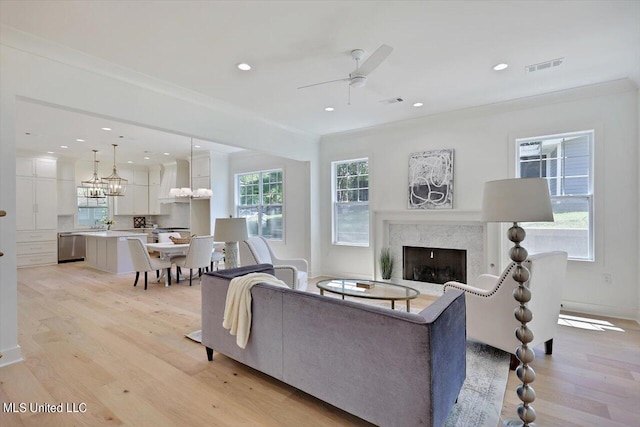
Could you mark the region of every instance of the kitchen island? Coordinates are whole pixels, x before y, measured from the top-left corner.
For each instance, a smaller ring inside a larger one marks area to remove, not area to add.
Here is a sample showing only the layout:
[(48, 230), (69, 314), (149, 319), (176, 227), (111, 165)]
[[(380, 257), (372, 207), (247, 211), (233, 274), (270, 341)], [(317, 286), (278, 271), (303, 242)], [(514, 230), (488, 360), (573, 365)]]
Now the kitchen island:
[(134, 232), (122, 231), (100, 231), (92, 232), (88, 231), (86, 232), (78, 232), (73, 234), (86, 236), (86, 245), (85, 264), (90, 267), (104, 271), (119, 274), (135, 272), (131, 258), (127, 240), (128, 237), (136, 237), (146, 244), (147, 240), (147, 234)]

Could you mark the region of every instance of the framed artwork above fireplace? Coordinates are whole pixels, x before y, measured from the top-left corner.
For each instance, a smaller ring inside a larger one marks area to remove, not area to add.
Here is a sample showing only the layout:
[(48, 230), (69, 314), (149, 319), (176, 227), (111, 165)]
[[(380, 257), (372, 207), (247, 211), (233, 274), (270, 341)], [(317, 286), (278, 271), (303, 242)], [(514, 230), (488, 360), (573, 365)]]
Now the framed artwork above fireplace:
[(453, 171), (454, 149), (443, 149), (441, 150), (426, 151), (411, 154), (409, 160), (409, 168), (408, 209), (453, 209)]

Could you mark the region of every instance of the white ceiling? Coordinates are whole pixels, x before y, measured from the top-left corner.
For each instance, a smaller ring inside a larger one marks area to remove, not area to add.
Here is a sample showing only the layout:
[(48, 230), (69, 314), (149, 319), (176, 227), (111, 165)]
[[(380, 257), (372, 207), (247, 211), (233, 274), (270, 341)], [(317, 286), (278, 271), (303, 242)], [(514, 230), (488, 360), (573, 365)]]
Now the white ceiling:
[[(131, 69), (245, 108), (286, 126), (322, 135), (420, 116), (530, 96), (622, 78), (640, 82), (640, 1), (627, 1), (191, 1), (1, 1), (1, 23)], [(355, 48), (365, 49), (367, 56), (383, 43), (395, 47), (393, 53), (369, 78), (368, 87), (352, 89), (351, 106), (347, 106), (347, 83), (337, 83), (298, 90), (298, 86), (345, 77), (355, 66), (348, 52)], [(564, 56), (564, 65), (530, 74), (525, 73), (525, 66)], [(385, 106), (378, 101), (401, 96), (405, 102)], [(251, 72), (240, 72), (235, 65), (246, 61), (254, 67)], [(511, 66), (504, 72), (492, 71), (493, 64), (505, 62)], [(425, 103), (420, 109), (411, 106), (417, 101)], [(333, 113), (324, 112), (326, 106), (336, 107)]]
[[(30, 102), (18, 101), (16, 105), (16, 145), (18, 149), (32, 151), (42, 154), (50, 152), (54, 157), (76, 159), (93, 159), (93, 149), (98, 149), (97, 158), (103, 165), (113, 165), (113, 144), (119, 144), (116, 148), (116, 159), (118, 164), (130, 162), (135, 165), (148, 165), (169, 162), (176, 158), (187, 159), (191, 156), (191, 141), (189, 137), (124, 123), (116, 121)], [(207, 151), (215, 151), (225, 153), (241, 151), (241, 149), (193, 138), (193, 155), (196, 156)], [(101, 130), (109, 127), (111, 131)]]

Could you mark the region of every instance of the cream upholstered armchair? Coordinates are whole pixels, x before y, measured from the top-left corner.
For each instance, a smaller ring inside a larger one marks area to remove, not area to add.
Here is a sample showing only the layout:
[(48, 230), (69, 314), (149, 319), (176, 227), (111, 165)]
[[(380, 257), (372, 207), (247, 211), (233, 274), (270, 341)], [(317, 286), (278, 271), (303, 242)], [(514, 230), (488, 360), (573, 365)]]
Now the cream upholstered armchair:
[(239, 243), (240, 260), (241, 266), (245, 266), (259, 264), (273, 264), (276, 277), (284, 282), (292, 288), (305, 291), (307, 287), (308, 273), (308, 264), (306, 260), (302, 259), (279, 259), (273, 252), (267, 240), (261, 237), (255, 236)]
[[(511, 294), (518, 283), (511, 277), (515, 264), (511, 263), (500, 276), (485, 274), (479, 276), (473, 286), (455, 282), (447, 282), (444, 286), (444, 291), (453, 288), (465, 291), (466, 303), (467, 333), (470, 337), (512, 354), (511, 366), (514, 370), (518, 362), (514, 354), (516, 347), (520, 344), (514, 332), (519, 323), (514, 316), (514, 310), (518, 304)], [(531, 289), (532, 299), (527, 304), (533, 314), (533, 319), (528, 324), (535, 338), (528, 346), (532, 347), (545, 342), (545, 354), (552, 354), (553, 339), (556, 333), (562, 295), (562, 290), (566, 274), (567, 252), (549, 252), (532, 255), (522, 264), (530, 270), (530, 278), (526, 285)]]

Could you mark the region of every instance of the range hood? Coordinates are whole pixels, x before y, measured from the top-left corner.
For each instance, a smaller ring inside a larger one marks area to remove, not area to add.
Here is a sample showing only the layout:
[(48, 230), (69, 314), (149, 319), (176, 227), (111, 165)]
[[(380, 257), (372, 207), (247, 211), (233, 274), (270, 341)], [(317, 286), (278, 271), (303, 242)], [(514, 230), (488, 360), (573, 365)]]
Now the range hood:
[(177, 159), (176, 161), (163, 164), (164, 170), (161, 181), (159, 193), (159, 202), (163, 204), (172, 203), (189, 203), (190, 199), (187, 197), (174, 197), (169, 194), (171, 188), (183, 188), (190, 187), (190, 174), (189, 161)]

